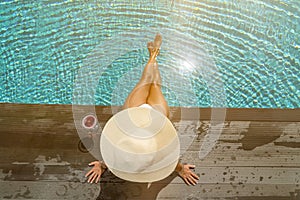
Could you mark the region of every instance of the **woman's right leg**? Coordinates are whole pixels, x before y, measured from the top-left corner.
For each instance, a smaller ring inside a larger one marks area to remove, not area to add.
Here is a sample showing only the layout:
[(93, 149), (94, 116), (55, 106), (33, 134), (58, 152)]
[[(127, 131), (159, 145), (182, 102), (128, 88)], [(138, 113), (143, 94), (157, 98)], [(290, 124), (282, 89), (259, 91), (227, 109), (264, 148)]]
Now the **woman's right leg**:
[(147, 100), (147, 103), (157, 110), (164, 114), (167, 117), (169, 117), (169, 108), (166, 100), (161, 90), (161, 82), (162, 84), (160, 73), (159, 71), (157, 61), (154, 66), (153, 82), (151, 85), (149, 93)]

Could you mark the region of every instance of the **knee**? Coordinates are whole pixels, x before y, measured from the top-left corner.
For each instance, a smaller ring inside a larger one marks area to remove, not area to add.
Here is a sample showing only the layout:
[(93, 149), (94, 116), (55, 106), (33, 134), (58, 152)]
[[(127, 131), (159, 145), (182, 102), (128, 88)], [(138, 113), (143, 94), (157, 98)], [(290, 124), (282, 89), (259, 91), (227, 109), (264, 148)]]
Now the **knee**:
[(148, 84), (151, 84), (153, 79), (153, 75), (150, 73), (146, 73), (144, 74), (143, 75), (141, 79), (140, 82), (141, 83), (145, 85)]

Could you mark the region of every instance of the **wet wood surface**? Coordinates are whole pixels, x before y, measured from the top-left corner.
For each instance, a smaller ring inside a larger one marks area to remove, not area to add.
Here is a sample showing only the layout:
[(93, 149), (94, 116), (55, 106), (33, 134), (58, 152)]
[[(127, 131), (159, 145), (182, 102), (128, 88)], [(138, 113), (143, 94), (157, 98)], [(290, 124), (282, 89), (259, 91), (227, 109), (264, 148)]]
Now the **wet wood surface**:
[[(174, 174), (164, 180), (149, 185), (126, 182), (114, 177), (108, 172), (104, 174), (101, 184), (88, 184), (84, 175), (90, 168), (86, 165), (95, 159), (82, 144), (82, 139), (92, 134), (99, 136), (101, 132), (101, 128), (114, 112), (119, 111), (120, 107), (105, 107), (99, 106), (92, 108), (85, 106), (75, 106), (72, 111), (72, 105), (43, 105), (7, 104), (1, 103), (0, 108), (0, 189), (0, 199), (97, 199), (100, 193), (111, 199), (187, 199), (191, 200), (208, 199), (300, 199), (300, 109), (237, 109), (185, 108), (171, 108), (171, 119), (179, 134), (181, 141), (181, 161), (196, 164), (195, 172), (201, 177), (197, 186), (186, 186), (181, 179)], [(225, 119), (218, 122), (221, 135), (207, 156), (202, 159), (199, 158), (199, 151), (212, 126), (212, 112), (222, 112), (226, 111)], [(74, 124), (80, 124), (83, 116), (95, 112), (98, 120), (98, 126), (96, 130), (87, 130)], [(93, 140), (84, 143), (93, 148), (97, 147), (97, 142)]]

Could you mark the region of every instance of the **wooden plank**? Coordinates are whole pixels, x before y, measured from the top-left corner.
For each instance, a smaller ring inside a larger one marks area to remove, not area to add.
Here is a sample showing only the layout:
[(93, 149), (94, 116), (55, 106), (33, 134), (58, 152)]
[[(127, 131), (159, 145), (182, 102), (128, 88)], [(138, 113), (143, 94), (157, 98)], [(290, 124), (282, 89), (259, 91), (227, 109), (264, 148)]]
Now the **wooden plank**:
[[(178, 200), (187, 199), (200, 200), (204, 199), (208, 200), (215, 199), (224, 199), (271, 200), (284, 200), (297, 199), (300, 194), (300, 190), (299, 186), (287, 184), (271, 184), (200, 184), (194, 187), (189, 187), (179, 184), (172, 183), (165, 187), (162, 185), (157, 185), (157, 190), (152, 190), (152, 195), (145, 192), (146, 188), (140, 184), (133, 184), (129, 185), (123, 184), (118, 184), (119, 192), (123, 190), (124, 192), (119, 198), (124, 198), (126, 197), (131, 200), (138, 200), (143, 199), (152, 200), (156, 199), (161, 200), (173, 199)], [(99, 185), (76, 182), (72, 182), (58, 181), (60, 182), (50, 181), (0, 181), (0, 186), (1, 190), (0, 197), (2, 199), (78, 199), (96, 199), (100, 192), (100, 188)], [(105, 183), (106, 188), (101, 188), (108, 192), (116, 191), (116, 185), (113, 183)], [(107, 197), (112, 193), (107, 193)]]
[[(277, 198), (290, 199), (299, 194), (300, 149), (300, 124), (299, 109), (226, 109), (226, 119), (218, 128), (221, 133), (217, 142), (213, 147), (211, 152), (203, 159), (199, 159), (199, 151), (204, 142), (204, 138), (211, 133), (211, 108), (176, 108), (172, 107), (171, 114), (174, 125), (178, 132), (181, 144), (182, 161), (196, 164), (195, 172), (201, 177), (197, 186), (188, 188), (181, 179), (164, 180), (153, 185), (152, 197), (158, 195), (157, 199), (220, 199), (224, 198), (258, 199), (263, 197), (267, 199)], [(99, 186), (87, 184), (84, 175), (90, 168), (86, 165), (95, 158), (88, 153), (84, 153), (78, 147), (80, 136), (76, 130), (75, 123), (81, 123), (81, 119), (87, 114), (94, 111), (90, 106), (76, 106), (77, 117), (74, 121), (72, 105), (38, 105), (16, 104), (0, 104), (0, 185), (1, 189), (0, 198), (8, 198), (76, 199), (83, 199), (94, 198), (99, 192)], [(104, 178), (102, 184), (106, 185), (108, 191), (115, 192), (120, 188), (132, 187), (129, 191), (135, 195), (133, 199), (141, 199), (138, 191), (147, 191), (145, 185), (130, 185), (120, 182), (115, 182), (108, 178)], [(98, 133), (113, 113), (118, 111), (121, 107), (112, 107), (96, 106), (95, 110), (99, 123)], [(79, 127), (88, 136), (90, 132)], [(181, 118), (181, 112), (185, 112), (185, 118)], [(197, 112), (201, 114), (200, 119)]]
[(6, 181), (0, 181), (0, 189), (1, 187), (0, 198), (3, 199), (96, 199), (99, 193), (100, 189), (99, 185), (91, 184), (87, 184), (78, 182), (56, 181), (49, 182), (49, 181)]
[[(199, 183), (246, 183), (277, 184), (299, 184), (300, 174), (299, 166), (293, 167), (281, 164), (282, 167), (262, 164), (242, 165), (237, 161), (222, 165), (218, 163), (211, 165), (206, 164), (206, 160), (202, 162), (196, 159), (191, 159), (183, 158), (186, 159), (191, 163), (196, 164), (196, 171), (201, 177)], [(83, 182), (87, 179), (83, 176), (90, 168), (86, 165), (90, 160), (83, 159), (78, 162), (69, 162), (57, 156), (50, 158), (45, 156), (39, 155), (35, 160), (31, 161), (29, 159), (26, 161), (16, 161), (9, 163), (5, 163), (1, 162), (0, 167), (0, 180), (30, 180), (34, 181), (41, 180), (66, 180), (70, 181), (75, 180)]]
[(160, 200), (174, 199), (179, 200), (185, 199), (200, 200), (222, 200), (235, 199), (258, 200), (286, 200), (297, 199), (300, 194), (300, 190), (299, 186), (286, 184), (281, 185), (271, 184), (200, 184), (194, 187), (185, 187), (179, 184), (173, 184), (167, 187), (166, 187), (159, 193), (158, 198)]
[[(296, 185), (300, 183), (300, 172), (299, 168), (281, 167), (246, 167), (242, 166), (242, 167), (237, 166), (229, 167), (221, 167), (215, 166), (211, 167), (203, 166), (197, 166), (195, 171), (200, 177), (199, 184), (259, 184), (264, 184), (269, 185), (267, 184), (281, 185), (283, 184)], [(182, 183), (182, 180), (176, 179), (179, 181), (178, 184)]]
[[(180, 125), (175, 123), (175, 127), (179, 130), (180, 139), (182, 143), (182, 155), (187, 151), (186, 160), (195, 160), (199, 163), (209, 166), (219, 165), (220, 166), (281, 166), (300, 167), (299, 149), (298, 146), (300, 137), (298, 132), (300, 123), (276, 123), (276, 127), (270, 126), (271, 122), (265, 122), (263, 127), (261, 123), (255, 122), (249, 130), (250, 122), (246, 122), (238, 123), (239, 122), (230, 123), (223, 131), (217, 143), (210, 154), (203, 160), (199, 160), (199, 149), (203, 142), (203, 137), (208, 133), (198, 132), (199, 127), (191, 122), (187, 122)], [(73, 163), (87, 155), (79, 151), (78, 146), (80, 139), (76, 133), (66, 133), (64, 132), (60, 134), (46, 133), (28, 133), (24, 134), (18, 133), (1, 133), (0, 145), (1, 145), (0, 151), (2, 155), (2, 162), (23, 162), (25, 158), (32, 162), (40, 155), (53, 158), (58, 155), (68, 162)], [(255, 135), (251, 129), (262, 132)], [(246, 144), (250, 143), (251, 148), (245, 148)], [(14, 151), (7, 150), (14, 145)], [(271, 132), (263, 133), (269, 129), (273, 130)], [(250, 133), (250, 139), (244, 140)], [(280, 131), (273, 131), (277, 126)], [(184, 141), (185, 135), (189, 140)], [(183, 130), (178, 126), (185, 126)], [(253, 133), (255, 136), (251, 139)]]
[(214, 146), (211, 152), (205, 158), (200, 160), (199, 153), (204, 142), (204, 138), (209, 134), (213, 134), (209, 132), (210, 125), (208, 121), (202, 121), (199, 123), (194, 123), (191, 121), (182, 121), (179, 123), (175, 123), (175, 127), (177, 128), (180, 138), (183, 156), (185, 161), (193, 160), (197, 164), (204, 166), (277, 166), (300, 167), (300, 156), (299, 152), (300, 144), (300, 122), (268, 122), (238, 121), (224, 122), (224, 128), (220, 129), (221, 133), (218, 141)]

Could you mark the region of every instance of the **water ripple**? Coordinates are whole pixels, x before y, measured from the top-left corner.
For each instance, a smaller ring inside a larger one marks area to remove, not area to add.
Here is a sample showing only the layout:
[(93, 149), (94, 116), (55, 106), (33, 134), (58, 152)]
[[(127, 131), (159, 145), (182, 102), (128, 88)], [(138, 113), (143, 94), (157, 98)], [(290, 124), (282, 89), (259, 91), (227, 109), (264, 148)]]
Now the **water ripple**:
[[(300, 39), (300, 4), (298, 0), (282, 1), (269, 0), (265, 1), (222, 1), (196, 1), (192, 0), (182, 1), (133, 1), (87, 2), (83, 4), (75, 1), (36, 1), (24, 3), (20, 1), (0, 1), (0, 37), (1, 41), (0, 102), (40, 103), (72, 103), (73, 84), (78, 70), (87, 65), (93, 70), (98, 68), (105, 69), (105, 77), (100, 77), (97, 91), (95, 95), (97, 104), (108, 105), (112, 103), (110, 98), (116, 84), (123, 76), (136, 68), (140, 72), (148, 57), (145, 44), (157, 32), (163, 32), (164, 41), (159, 59), (163, 78), (166, 84), (163, 89), (171, 106), (212, 106), (212, 97), (208, 85), (224, 83), (228, 107), (238, 107), (299, 108), (300, 66), (299, 57)], [(193, 91), (183, 92), (180, 97), (176, 96), (180, 92), (181, 86), (177, 84), (178, 80), (191, 81)], [(217, 67), (211, 71), (214, 76), (209, 82), (204, 77), (212, 61), (204, 57), (212, 57)], [(115, 57), (108, 60), (103, 58), (101, 54), (111, 54), (111, 51), (127, 52), (123, 54), (114, 53)], [(122, 35), (125, 43), (105, 42)], [(188, 100), (192, 93), (196, 94), (196, 100)], [(134, 38), (141, 38), (135, 44), (129, 41)], [(184, 103), (179, 101), (184, 98), (188, 99)], [(132, 44), (125, 47), (121, 44)], [(192, 63), (193, 59), (199, 63)], [(89, 87), (86, 82), (84, 87)]]

